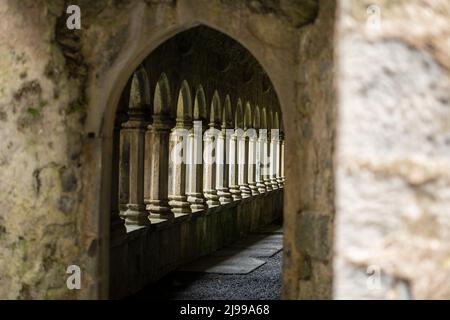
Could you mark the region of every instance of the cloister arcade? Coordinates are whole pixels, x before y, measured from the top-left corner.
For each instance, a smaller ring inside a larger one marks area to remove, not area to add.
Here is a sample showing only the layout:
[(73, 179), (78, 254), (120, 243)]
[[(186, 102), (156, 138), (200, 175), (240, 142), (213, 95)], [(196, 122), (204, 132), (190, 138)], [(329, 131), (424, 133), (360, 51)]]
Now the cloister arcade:
[(280, 105), (270, 80), (262, 68), (246, 49), (227, 36), (206, 27), (196, 27), (175, 36), (164, 43), (149, 55), (133, 73), (123, 92), (116, 112), (113, 141), (111, 208), (111, 279), (111, 297), (123, 296), (139, 289), (142, 285), (155, 280), (179, 265), (212, 251), (243, 236), (247, 232), (282, 216), (284, 176), (284, 154), (285, 146)]

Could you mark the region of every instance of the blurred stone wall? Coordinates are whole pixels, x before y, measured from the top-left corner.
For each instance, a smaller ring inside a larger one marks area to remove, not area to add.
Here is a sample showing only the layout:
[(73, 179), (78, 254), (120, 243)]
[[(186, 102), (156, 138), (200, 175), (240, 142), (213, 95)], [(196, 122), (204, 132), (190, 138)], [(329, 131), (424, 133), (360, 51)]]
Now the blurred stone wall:
[(420, 1), (359, 1), (345, 0), (340, 2), (338, 17), (337, 55), (338, 71), (337, 81), (339, 98), (336, 155), (337, 181), (335, 235), (334, 298), (396, 298), (401, 299), (450, 298), (450, 2), (446, 0)]

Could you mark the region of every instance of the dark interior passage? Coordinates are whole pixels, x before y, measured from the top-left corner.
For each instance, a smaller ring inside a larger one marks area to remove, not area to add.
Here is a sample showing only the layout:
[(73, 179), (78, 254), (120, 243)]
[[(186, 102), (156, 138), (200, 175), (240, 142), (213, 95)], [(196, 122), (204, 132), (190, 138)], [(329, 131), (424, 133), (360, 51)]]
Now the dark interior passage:
[(232, 299), (239, 300), (275, 300), (280, 299), (281, 295), (282, 232), (281, 224), (277, 222), (262, 228), (252, 233), (247, 237), (213, 253), (208, 256), (199, 259), (171, 273), (156, 283), (145, 288), (135, 295), (128, 299), (149, 300), (228, 300)]

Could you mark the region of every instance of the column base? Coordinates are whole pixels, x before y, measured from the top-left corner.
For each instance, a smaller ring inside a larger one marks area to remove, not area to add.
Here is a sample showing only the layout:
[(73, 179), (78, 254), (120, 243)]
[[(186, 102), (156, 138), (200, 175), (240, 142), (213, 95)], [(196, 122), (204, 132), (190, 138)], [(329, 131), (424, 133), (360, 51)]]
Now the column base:
[(209, 208), (210, 207), (218, 206), (220, 205), (219, 198), (217, 194), (216, 190), (205, 190), (204, 192), (205, 194), (206, 202)]
[(264, 180), (264, 183), (267, 191), (271, 191), (273, 190), (272, 185), (270, 180)]
[(260, 194), (266, 193), (267, 192), (265, 184), (261, 182), (257, 182), (256, 185)]
[(279, 187), (279, 188), (283, 188), (284, 186), (284, 180), (281, 178), (277, 178), (277, 183)]
[(128, 204), (127, 207), (128, 208), (124, 213), (123, 211), (122, 216), (125, 220), (125, 224), (128, 225), (136, 225), (141, 226), (150, 225), (149, 214), (144, 204), (140, 205), (134, 204)]
[(256, 184), (256, 183), (251, 182), (253, 183), (249, 183), (249, 187), (251, 191), (251, 195), (254, 196), (259, 195), (260, 193)]
[(174, 218), (174, 215), (167, 201), (159, 200), (152, 200), (147, 204), (146, 208), (150, 213), (149, 217), (152, 218), (166, 219), (170, 220)]
[(241, 192), (242, 198), (247, 198), (251, 196), (252, 195), (251, 190), (248, 185), (249, 184), (244, 184), (239, 186)]
[(191, 210), (203, 210), (207, 208), (205, 198), (204, 198), (202, 193), (189, 193), (187, 199), (187, 200), (190, 204)]
[(240, 191), (239, 186), (235, 185), (237, 186), (232, 186), (230, 187), (230, 191), (233, 201), (241, 200), (242, 199), (241, 190)]
[(191, 213), (190, 203), (187, 201), (187, 197), (185, 196), (169, 196), (170, 201), (169, 202), (169, 206), (171, 207), (171, 211), (174, 213), (188, 214)]
[(233, 199), (230, 192), (228, 188), (219, 188), (217, 191), (217, 193), (219, 197), (219, 202), (222, 204), (230, 203), (234, 200)]
[(272, 189), (275, 190), (279, 189), (279, 188), (276, 178), (272, 178), (271, 181)]

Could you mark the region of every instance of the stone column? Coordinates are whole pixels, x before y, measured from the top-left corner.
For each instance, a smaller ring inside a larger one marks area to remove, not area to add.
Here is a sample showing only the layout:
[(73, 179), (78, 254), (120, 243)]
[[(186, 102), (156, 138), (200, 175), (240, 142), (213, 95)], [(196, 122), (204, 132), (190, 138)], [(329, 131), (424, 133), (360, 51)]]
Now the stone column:
[(256, 144), (256, 185), (260, 194), (262, 193), (266, 193), (267, 192), (266, 187), (264, 183), (264, 169), (265, 155), (264, 148), (266, 139), (267, 131), (266, 129), (258, 129), (259, 132)]
[(126, 229), (123, 220), (120, 216), (120, 208), (119, 206), (120, 202), (119, 183), (121, 154), (120, 152), (121, 138), (121, 134), (120, 134), (123, 123), (128, 120), (127, 113), (120, 109), (116, 114), (114, 130), (113, 131), (112, 162), (113, 173), (111, 179), (111, 210), (110, 233), (111, 244), (118, 241), (124, 237), (126, 233)]
[(216, 185), (220, 203), (223, 204), (232, 202), (232, 197), (230, 191), (228, 182), (229, 174), (229, 161), (230, 137), (230, 133), (227, 129), (226, 119), (225, 121), (224, 119), (221, 130), (218, 136), (217, 147), (217, 153), (216, 151), (217, 159), (217, 166)]
[(246, 131), (249, 140), (249, 144), (248, 151), (249, 149), (248, 162), (248, 181), (249, 187), (251, 191), (251, 195), (259, 195), (258, 186), (257, 187), (256, 177), (257, 169), (256, 171), (257, 163), (257, 155), (258, 137), (256, 133), (256, 129), (250, 129)]
[(272, 165), (271, 156), (271, 152), (270, 145), (271, 147), (269, 130), (266, 130), (266, 136), (263, 141), (263, 154), (264, 152), (263, 161), (263, 173), (264, 183), (267, 191), (271, 191), (273, 190), (272, 186), (270, 173), (270, 169)]
[(279, 147), (278, 146), (279, 134), (279, 130), (277, 129), (272, 129), (271, 132), (271, 141), (270, 146), (271, 150), (270, 159), (271, 159), (270, 164), (270, 182), (272, 186), (273, 191), (274, 190), (278, 189), (277, 176), (277, 163)]
[(238, 167), (238, 182), (243, 198), (251, 197), (251, 191), (249, 187), (248, 180), (248, 172), (249, 138), (245, 133), (238, 135), (238, 160), (239, 158)]
[(278, 152), (277, 171), (277, 181), (280, 188), (284, 188), (284, 135), (281, 131), (278, 143)]
[(281, 145), (281, 174), (283, 185), (284, 187), (285, 179), (285, 165), (286, 167), (285, 160), (285, 140), (282, 140)]
[(147, 202), (147, 208), (150, 212), (150, 216), (156, 218), (165, 218), (169, 219), (173, 218), (173, 213), (172, 213), (168, 203), (168, 175), (169, 153), (169, 138), (172, 121), (165, 115), (153, 114), (153, 123), (151, 127), (151, 144), (150, 148), (152, 156), (151, 159), (151, 169), (150, 198)]
[(217, 126), (213, 121), (209, 125), (209, 129), (205, 132), (204, 137), (204, 195), (207, 200), (207, 204), (209, 207), (216, 206), (220, 204), (219, 199), (216, 188), (216, 160), (218, 131)]
[(144, 201), (144, 167), (145, 129), (149, 121), (145, 117), (144, 109), (140, 107), (129, 108), (128, 114), (129, 118), (127, 122), (123, 124), (123, 128), (126, 138), (124, 141), (124, 150), (128, 148), (127, 143), (129, 143), (129, 198), (126, 211), (122, 213), (122, 217), (124, 218), (127, 225), (149, 225), (150, 222)]
[[(127, 209), (127, 205), (129, 201), (129, 183), (130, 151), (130, 132), (124, 129), (123, 123), (121, 126), (123, 130), (120, 130), (120, 143), (119, 150), (120, 148), (119, 171), (118, 185), (119, 191), (119, 211), (120, 217), (124, 218), (123, 214)], [(128, 120), (128, 115), (126, 115), (126, 116)]]
[(189, 130), (192, 126), (192, 122), (187, 119), (177, 119), (176, 125), (172, 130), (170, 136), (169, 171), (169, 204), (171, 207), (173, 213), (191, 213), (190, 203), (187, 201), (186, 188), (187, 166), (187, 145)]
[(146, 205), (147, 212), (150, 201), (151, 195), (150, 191), (151, 189), (152, 167), (152, 144), (153, 146), (152, 140), (153, 136), (152, 135), (152, 125), (148, 125), (145, 134), (145, 142), (144, 165), (144, 202)]
[(202, 210), (206, 208), (205, 201), (203, 194), (203, 147), (202, 149), (204, 128), (206, 128), (206, 125), (202, 125), (202, 121), (194, 121), (193, 126), (189, 132), (188, 147), (189, 152), (188, 171), (188, 201), (191, 205), (191, 210)]
[(238, 163), (239, 159), (238, 138), (238, 133), (236, 129), (235, 132), (230, 135), (230, 153), (229, 162), (230, 160), (229, 169), (229, 176), (230, 192), (234, 201), (242, 199), (241, 192), (238, 181)]

